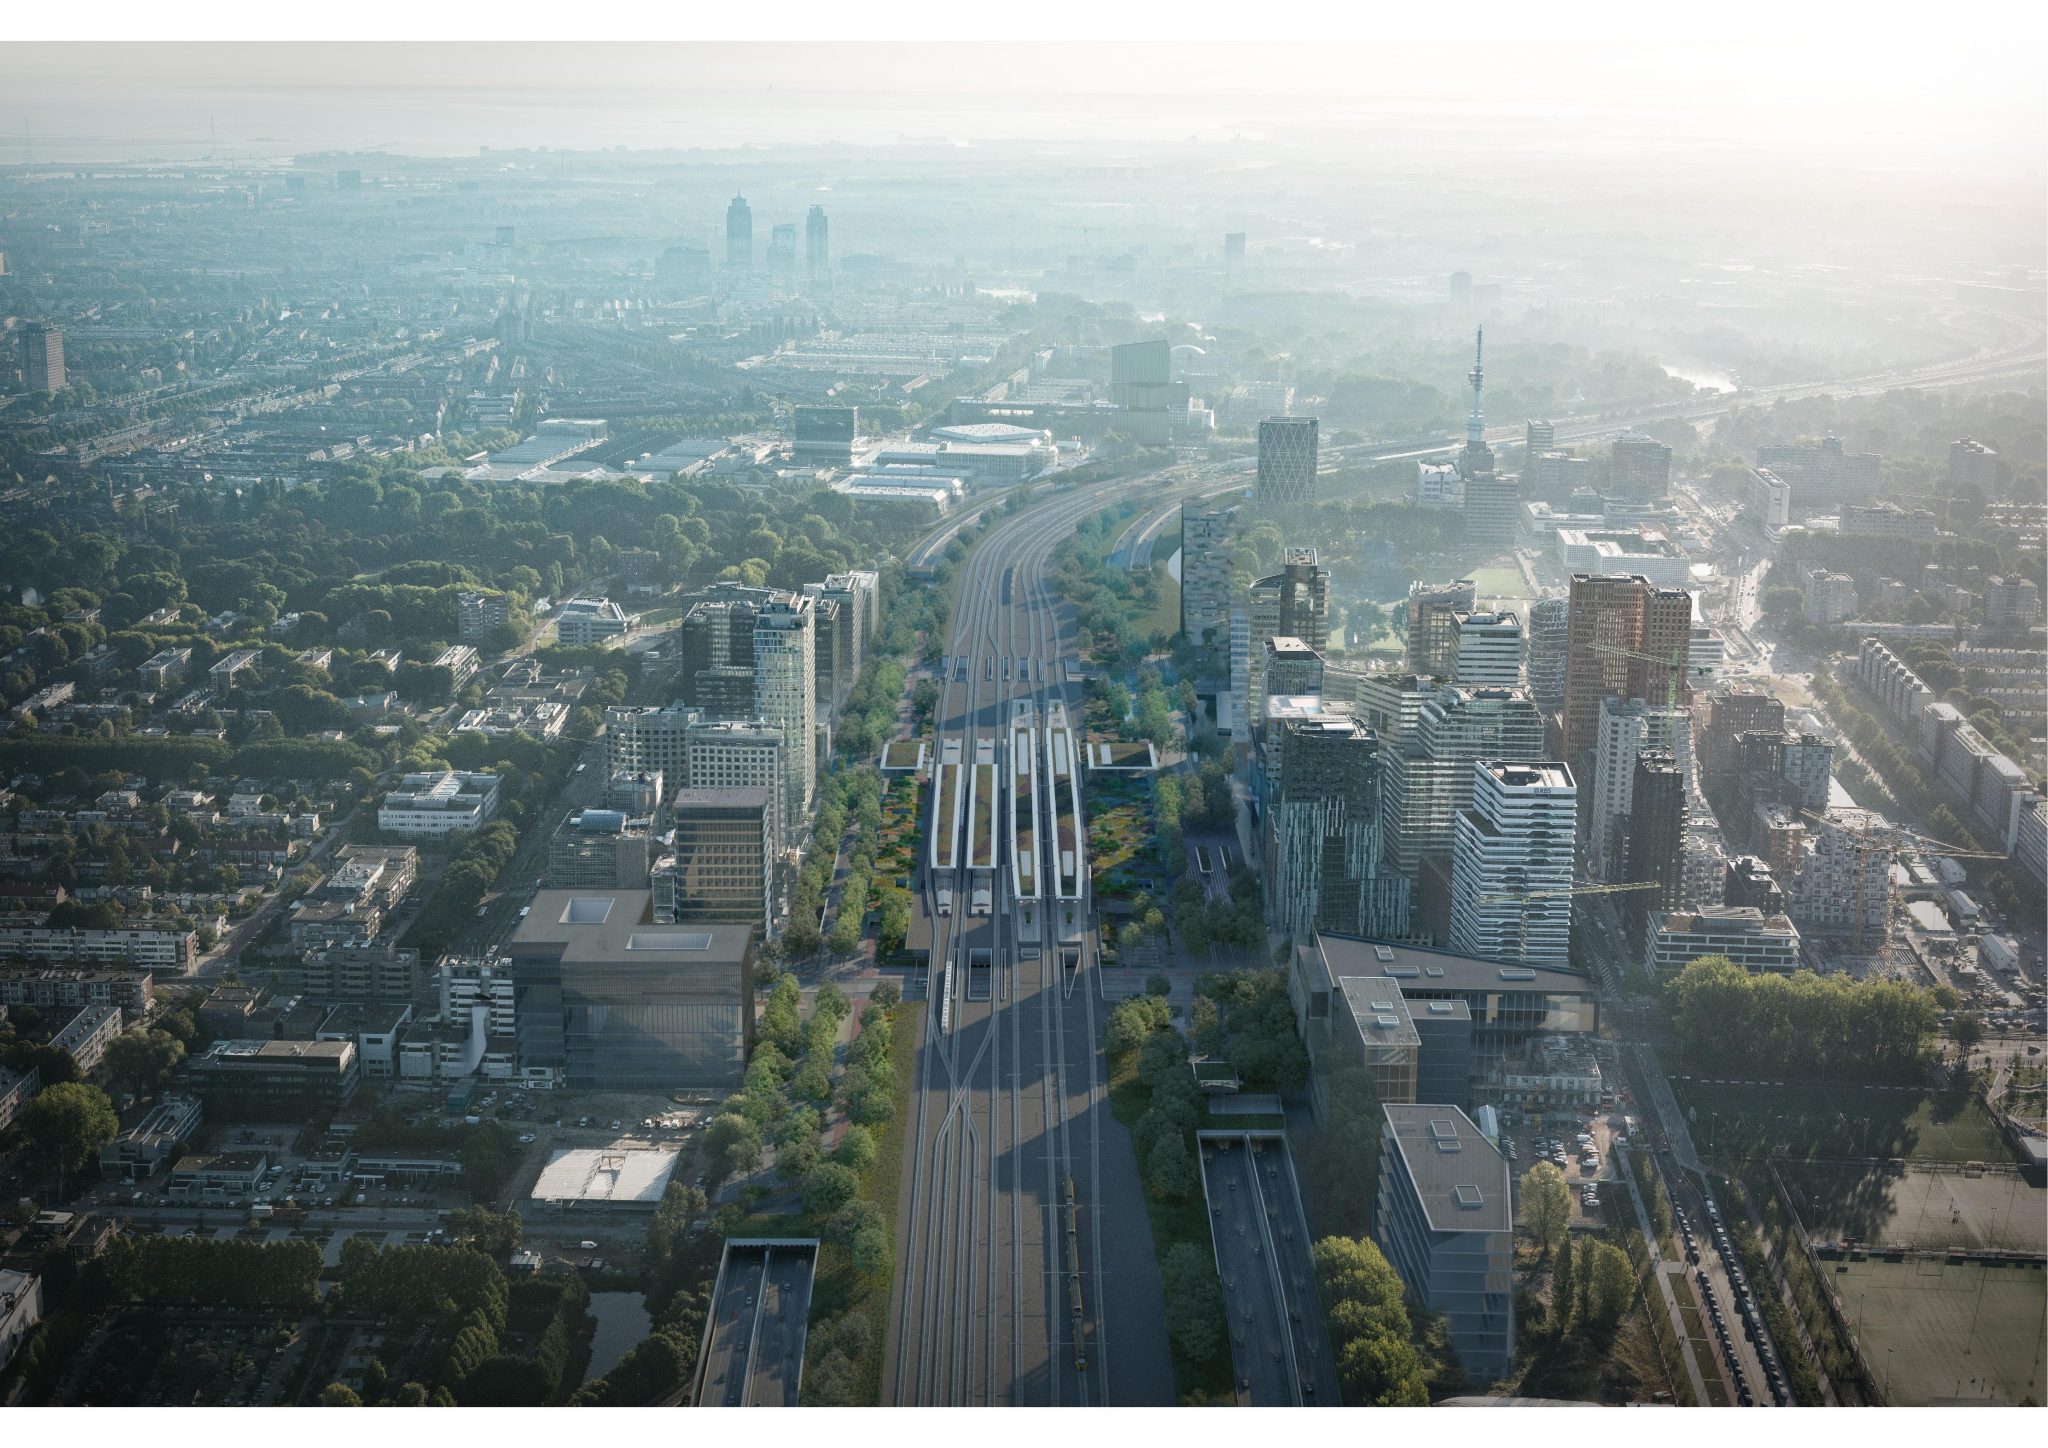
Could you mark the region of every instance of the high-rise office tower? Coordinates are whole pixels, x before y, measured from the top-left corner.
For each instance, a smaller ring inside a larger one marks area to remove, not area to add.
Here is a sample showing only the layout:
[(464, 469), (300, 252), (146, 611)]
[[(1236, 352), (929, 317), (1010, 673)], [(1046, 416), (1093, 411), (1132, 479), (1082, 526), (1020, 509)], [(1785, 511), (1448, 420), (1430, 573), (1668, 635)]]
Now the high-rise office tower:
[(1242, 268), (1245, 259), (1246, 241), (1246, 233), (1242, 232), (1225, 233), (1223, 244), (1223, 263), (1226, 273), (1234, 272)]
[(1474, 801), (1458, 816), (1452, 864), (1450, 948), (1462, 954), (1522, 965), (1568, 965), (1577, 790), (1569, 768), (1561, 762), (1515, 763), (1488, 760), (1475, 766)]
[(1597, 744), (1600, 703), (1608, 697), (1641, 698), (1657, 703), (1683, 705), (1690, 699), (1687, 669), (1691, 628), (1691, 597), (1685, 590), (1656, 588), (1640, 575), (1573, 575), (1567, 623), (1566, 693), (1562, 739), (1567, 760), (1584, 761)]
[(1252, 653), (1249, 609), (1243, 606), (1232, 606), (1229, 619), (1229, 650), (1232, 706), (1231, 735), (1234, 744), (1246, 745), (1250, 742), (1252, 721), (1249, 702), (1251, 686)]
[(1525, 423), (1525, 450), (1524, 465), (1525, 471), (1535, 458), (1552, 450), (1555, 445), (1555, 424), (1549, 420), (1529, 419)]
[(1121, 412), (1116, 424), (1141, 445), (1164, 445), (1171, 442), (1175, 429), (1186, 425), (1190, 392), (1187, 383), (1173, 381), (1171, 346), (1164, 337), (1110, 347), (1110, 379), (1108, 401)]
[(1639, 955), (1646, 943), (1650, 921), (1680, 907), (1683, 876), (1683, 839), (1688, 809), (1685, 773), (1669, 754), (1659, 750), (1645, 750), (1634, 761), (1626, 840), (1625, 883), (1652, 883), (1656, 888), (1628, 891), (1623, 899), (1623, 915), (1629, 926), (1632, 945)]
[(1990, 491), (1996, 488), (1998, 481), (1998, 452), (1975, 439), (1956, 439), (1951, 442), (1948, 466), (1948, 481), (1952, 487), (1968, 484)]
[(769, 791), (771, 804), (768, 822), (770, 855), (779, 860), (790, 845), (794, 824), (786, 813), (792, 755), (782, 728), (758, 721), (699, 721), (686, 730), (683, 787), (706, 789), (763, 789)]
[(1489, 471), (1465, 477), (1463, 485), (1464, 546), (1469, 557), (1484, 558), (1512, 547), (1519, 527), (1521, 507), (1521, 486), (1518, 476)]
[(1451, 273), (1448, 279), (1448, 290), (1450, 301), (1454, 307), (1462, 309), (1470, 306), (1472, 299), (1473, 280), (1470, 273), (1462, 270)]
[(858, 435), (859, 419), (857, 407), (806, 405), (792, 409), (792, 454), (799, 462), (843, 466), (850, 464)]
[(813, 204), (809, 209), (805, 225), (806, 277), (814, 286), (829, 279), (830, 264), (829, 223), (822, 205)]
[(1640, 699), (1609, 698), (1602, 701), (1594, 757), (1586, 850), (1594, 878), (1617, 882), (1627, 856), (1622, 846), (1631, 812), (1635, 762), (1645, 752), (1659, 752), (1688, 780), (1691, 767), (1690, 716), (1688, 710), (1653, 706)]
[(1468, 578), (1436, 585), (1419, 581), (1411, 584), (1407, 604), (1407, 667), (1418, 675), (1448, 679), (1455, 675), (1458, 643), (1456, 614), (1475, 609), (1475, 584)]
[(30, 393), (52, 393), (62, 390), (67, 384), (63, 332), (61, 328), (38, 322), (28, 322), (20, 329), (24, 382)]
[(1610, 472), (1609, 492), (1620, 497), (1643, 500), (1664, 496), (1669, 490), (1672, 449), (1655, 439), (1630, 430), (1620, 435), (1614, 442)]
[(1523, 630), (1520, 618), (1511, 611), (1455, 611), (1453, 615), (1457, 631), (1457, 650), (1453, 674), (1455, 684), (1476, 688), (1517, 688), (1522, 683)]
[(751, 209), (742, 196), (736, 194), (728, 207), (726, 215), (726, 267), (734, 271), (750, 271), (753, 266), (753, 225)]
[(772, 923), (775, 865), (771, 826), (776, 807), (768, 788), (740, 786), (681, 790), (674, 801), (673, 853), (656, 864), (651, 881), (658, 923), (717, 921), (754, 924), (765, 929)]
[(1491, 477), (1496, 469), (1494, 455), (1485, 440), (1482, 401), (1483, 373), (1483, 327), (1476, 333), (1474, 365), (1467, 377), (1472, 390), (1472, 406), (1467, 422), (1465, 446), (1457, 458), (1459, 472), (1466, 481), (1468, 518), (1470, 511), (1470, 489), (1473, 479)]
[(1740, 735), (1754, 731), (1781, 731), (1785, 721), (1784, 704), (1773, 695), (1757, 690), (1732, 689), (1708, 696), (1701, 705), (1698, 747), (1698, 758), (1703, 780), (1728, 771), (1734, 766), (1736, 741)]
[(669, 792), (688, 780), (688, 731), (703, 720), (701, 710), (677, 705), (661, 708), (610, 706), (605, 713), (608, 775), (659, 774)]
[(1535, 601), (1530, 607), (1527, 620), (1526, 677), (1532, 697), (1540, 708), (1547, 712), (1556, 712), (1564, 703), (1569, 602), (1564, 598), (1547, 598)]
[(1429, 861), (1447, 855), (1453, 847), (1457, 815), (1472, 804), (1475, 766), (1480, 760), (1539, 763), (1546, 757), (1544, 721), (1523, 690), (1444, 688), (1436, 690), (1422, 705), (1412, 730), (1400, 745), (1388, 744), (1383, 797), (1382, 841), (1390, 864), (1402, 875), (1419, 881)]
[(1227, 639), (1234, 546), (1240, 517), (1238, 508), (1210, 509), (1185, 502), (1181, 506), (1181, 632), (1191, 643), (1215, 645)]
[(1266, 640), (1264, 648), (1263, 689), (1266, 694), (1296, 696), (1321, 694), (1324, 666), (1322, 656), (1303, 640), (1282, 635)]
[(1405, 935), (1407, 928), (1407, 881), (1380, 871), (1380, 749), (1372, 730), (1349, 716), (1325, 714), (1286, 722), (1280, 781), (1268, 812), (1267, 901), (1276, 925), (1303, 939), (1313, 930), (1378, 937)]
[(1866, 504), (1878, 494), (1882, 479), (1882, 456), (1872, 453), (1847, 453), (1840, 438), (1829, 435), (1818, 444), (1767, 445), (1757, 448), (1757, 467), (1783, 480), (1790, 487), (1789, 515), (1796, 518), (1817, 514), (1836, 514), (1846, 504)]
[(810, 597), (786, 594), (763, 607), (755, 622), (756, 703), (763, 721), (781, 729), (789, 746), (786, 818), (794, 824), (806, 818), (814, 793), (817, 764), (814, 611)]
[(1275, 691), (1264, 682), (1264, 660), (1267, 641), (1280, 637), (1296, 638), (1319, 654), (1328, 644), (1328, 572), (1319, 566), (1314, 548), (1292, 547), (1285, 550), (1281, 572), (1256, 581), (1249, 590), (1251, 688), (1250, 701), (1254, 723), (1263, 718), (1264, 697)]
[(1319, 421), (1312, 417), (1273, 417), (1262, 420), (1258, 431), (1257, 474), (1254, 498), (1259, 506), (1282, 506), (1316, 501)]
[(828, 721), (835, 717), (841, 700), (850, 689), (853, 677), (850, 605), (843, 605), (839, 598), (807, 590), (814, 614), (815, 656), (814, 670), (816, 703), (820, 717)]

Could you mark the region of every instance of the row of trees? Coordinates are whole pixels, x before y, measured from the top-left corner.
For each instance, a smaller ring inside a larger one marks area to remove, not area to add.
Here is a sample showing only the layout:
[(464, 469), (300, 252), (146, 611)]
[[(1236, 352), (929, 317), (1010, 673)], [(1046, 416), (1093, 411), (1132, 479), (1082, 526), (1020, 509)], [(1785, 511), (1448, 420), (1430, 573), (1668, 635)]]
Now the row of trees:
[(1907, 1079), (1925, 1062), (1943, 1008), (1935, 992), (1890, 979), (1857, 980), (1843, 974), (1753, 974), (1720, 955), (1693, 960), (1665, 989), (1680, 1042), (1695, 1061), (1711, 1060), (1719, 1071), (1776, 1078)]
[(1347, 1403), (1352, 1406), (1426, 1407), (1430, 1399), (1423, 1361), (1416, 1348), (1401, 1279), (1373, 1241), (1332, 1236), (1315, 1242), (1312, 1251), (1336, 1373)]

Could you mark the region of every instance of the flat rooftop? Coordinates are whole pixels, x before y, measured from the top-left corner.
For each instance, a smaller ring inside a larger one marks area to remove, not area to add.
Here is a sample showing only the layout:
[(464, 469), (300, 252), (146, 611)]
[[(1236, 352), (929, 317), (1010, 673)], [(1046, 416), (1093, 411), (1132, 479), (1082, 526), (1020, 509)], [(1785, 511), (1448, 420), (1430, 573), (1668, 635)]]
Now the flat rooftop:
[(540, 1174), (530, 1195), (534, 1201), (568, 1204), (639, 1204), (651, 1207), (659, 1203), (679, 1160), (680, 1150), (672, 1148), (645, 1149), (569, 1149), (555, 1152)]
[(1394, 979), (1404, 991), (1428, 990), (1465, 992), (1514, 990), (1594, 995), (1596, 986), (1588, 973), (1560, 966), (1511, 964), (1467, 956), (1434, 948), (1373, 941), (1355, 937), (1321, 934), (1319, 940), (1322, 956), (1332, 985), (1350, 976), (1382, 976)]
[(549, 954), (547, 947), (557, 946), (562, 960), (644, 960), (655, 964), (736, 965), (745, 957), (754, 929), (747, 925), (703, 923), (686, 926), (664, 926), (651, 923), (651, 893), (646, 890), (561, 890), (543, 890), (535, 896), (529, 912), (508, 940), (509, 953)]
[(1511, 1231), (1514, 1220), (1507, 1160), (1459, 1107), (1434, 1104), (1390, 1104), (1382, 1107), (1393, 1138), (1433, 1232)]

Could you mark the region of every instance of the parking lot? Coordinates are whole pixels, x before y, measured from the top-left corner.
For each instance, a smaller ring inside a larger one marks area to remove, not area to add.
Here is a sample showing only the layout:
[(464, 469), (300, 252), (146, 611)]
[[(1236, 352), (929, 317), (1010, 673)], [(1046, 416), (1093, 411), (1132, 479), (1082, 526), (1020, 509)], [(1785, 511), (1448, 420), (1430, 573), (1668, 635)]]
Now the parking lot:
[(1615, 1136), (1624, 1134), (1613, 1125), (1614, 1113), (1591, 1109), (1548, 1108), (1540, 1112), (1503, 1112), (1502, 1147), (1509, 1159), (1510, 1171), (1517, 1179), (1539, 1161), (1549, 1161), (1561, 1171), (1572, 1188), (1574, 1225), (1603, 1226), (1618, 1200), (1612, 1185), (1616, 1171), (1611, 1150)]

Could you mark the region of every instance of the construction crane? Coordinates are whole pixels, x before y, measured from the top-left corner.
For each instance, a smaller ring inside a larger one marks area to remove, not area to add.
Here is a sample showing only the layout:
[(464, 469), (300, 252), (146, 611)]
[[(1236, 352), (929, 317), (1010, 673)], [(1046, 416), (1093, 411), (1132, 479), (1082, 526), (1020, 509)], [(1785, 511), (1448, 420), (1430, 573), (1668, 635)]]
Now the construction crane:
[(1595, 643), (1590, 646), (1593, 652), (1664, 666), (1669, 669), (1669, 689), (1666, 704), (1666, 708), (1676, 708), (1679, 702), (1685, 665), (1684, 650), (1674, 648), (1668, 657), (1620, 647)]
[[(2007, 860), (2012, 857), (2001, 851), (1981, 851), (1945, 842), (1896, 824), (1886, 824), (1885, 828), (1922, 854), (1959, 859), (1972, 859)], [(1822, 812), (1802, 808), (1798, 813), (1804, 817), (1825, 823), (1841, 824)]]
[(1559, 889), (1525, 892), (1482, 892), (1478, 898), (1484, 902), (1528, 901), (1545, 899), (1603, 895), (1661, 888), (1661, 883), (1654, 880), (1615, 884), (1585, 884)]

